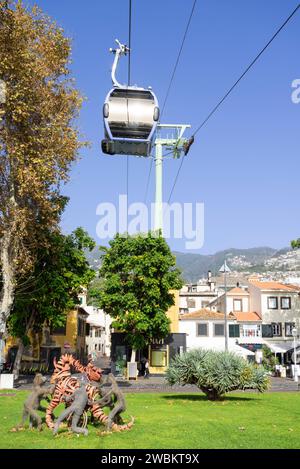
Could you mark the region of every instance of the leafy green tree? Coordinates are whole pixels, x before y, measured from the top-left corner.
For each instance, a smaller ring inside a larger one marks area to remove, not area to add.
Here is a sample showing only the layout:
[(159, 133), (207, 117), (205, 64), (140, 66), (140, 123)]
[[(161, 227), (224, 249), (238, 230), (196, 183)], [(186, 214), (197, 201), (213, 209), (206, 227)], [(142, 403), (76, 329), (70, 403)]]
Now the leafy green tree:
[(263, 357), (262, 364), (266, 370), (272, 372), (275, 370), (275, 366), (280, 363), (279, 362), (277, 358), (276, 358), (271, 350), (268, 346), (264, 345), (263, 345), (262, 349), (263, 353)]
[(211, 350), (197, 349), (186, 352), (181, 355), (177, 355), (172, 361), (166, 373), (166, 379), (170, 385), (178, 384), (182, 385), (191, 384), (198, 386), (207, 396), (211, 400), (215, 400), (219, 399), (227, 392), (240, 389), (256, 389), (260, 392), (264, 392), (268, 387), (269, 381), (264, 368), (249, 363), (242, 358), (231, 352), (219, 352)]
[(293, 249), (297, 249), (300, 248), (300, 238), (299, 238), (295, 240), (292, 240), (291, 242), (291, 246)]
[(99, 306), (99, 297), (103, 289), (104, 283), (103, 279), (98, 276), (96, 276), (91, 282), (89, 285), (87, 293), (87, 304), (95, 306)]
[(24, 347), (30, 343), (29, 331), (40, 332), (45, 324), (54, 327), (65, 325), (67, 312), (78, 303), (78, 295), (82, 290), (82, 286), (87, 286), (96, 274), (89, 266), (86, 260), (85, 249), (92, 250), (96, 244), (82, 228), (78, 228), (71, 234), (66, 236), (59, 233), (48, 233), (48, 242), (47, 247), (40, 248), (32, 275), (19, 278), (14, 305), (9, 322), (9, 330), (11, 334), (19, 339), (19, 345), (14, 367), (14, 375), (18, 376), (21, 359)]
[(137, 349), (142, 349), (154, 339), (160, 339), (166, 337), (169, 332), (170, 321), (165, 313), (174, 303), (174, 296), (171, 290), (181, 289), (182, 283), (179, 270), (175, 266), (175, 258), (164, 238), (150, 233), (131, 236), (123, 236), (118, 233), (110, 243), (110, 248), (102, 248), (102, 263), (99, 273), (103, 281), (103, 286), (98, 293), (98, 303), (114, 320), (111, 326), (126, 334), (126, 340), (132, 349), (131, 361), (135, 361), (135, 353)]

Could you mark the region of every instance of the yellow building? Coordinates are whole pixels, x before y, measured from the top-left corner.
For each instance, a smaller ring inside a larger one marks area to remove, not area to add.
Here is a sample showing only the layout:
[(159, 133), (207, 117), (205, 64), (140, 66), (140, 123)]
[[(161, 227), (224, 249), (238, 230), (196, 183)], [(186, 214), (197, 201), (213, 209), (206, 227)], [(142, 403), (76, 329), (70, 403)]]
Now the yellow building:
[[(143, 375), (143, 368), (145, 360), (148, 357), (150, 374), (163, 374), (169, 365), (170, 361), (176, 354), (181, 353), (186, 350), (186, 333), (179, 333), (179, 291), (172, 291), (174, 298), (174, 305), (170, 307), (166, 314), (170, 320), (170, 332), (166, 338), (162, 339), (153, 340), (151, 344), (144, 350), (137, 350), (136, 359), (139, 365), (140, 371)], [(114, 331), (111, 336), (111, 348), (112, 370), (114, 373), (116, 364), (117, 368), (119, 362), (130, 361), (131, 350), (126, 343), (124, 333)]]
[[(41, 364), (48, 368), (53, 369), (53, 358), (59, 358), (62, 353), (71, 353), (76, 355), (79, 359), (84, 361), (86, 357), (86, 344), (85, 344), (87, 329), (86, 321), (88, 314), (82, 307), (78, 307), (68, 312), (67, 316), (66, 325), (52, 330), (45, 326), (42, 333), (36, 334), (31, 332), (29, 335), (31, 344), (25, 348), (22, 358), (22, 363), (21, 368), (29, 368), (36, 364)], [(6, 342), (6, 347), (7, 361), (12, 364), (17, 351), (17, 339), (9, 338)]]
[[(179, 291), (172, 291), (174, 298), (174, 305), (170, 307), (166, 314), (170, 320), (170, 334), (164, 339), (155, 341), (148, 347), (149, 371), (153, 374), (157, 374), (164, 373), (169, 364), (171, 358), (182, 349), (185, 349), (185, 337), (178, 333), (179, 329)], [(174, 345), (179, 341), (175, 339), (179, 339), (180, 345)]]

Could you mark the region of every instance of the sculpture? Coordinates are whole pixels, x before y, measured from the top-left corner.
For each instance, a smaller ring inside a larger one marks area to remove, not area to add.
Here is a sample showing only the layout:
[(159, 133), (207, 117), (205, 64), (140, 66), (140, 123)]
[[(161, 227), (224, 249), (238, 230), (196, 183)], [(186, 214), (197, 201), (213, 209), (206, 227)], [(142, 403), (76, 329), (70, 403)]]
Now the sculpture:
[(54, 386), (49, 386), (45, 387), (46, 378), (41, 375), (43, 374), (37, 373), (33, 381), (33, 389), (31, 393), (26, 400), (24, 404), (24, 408), (21, 423), (14, 428), (13, 431), (16, 431), (23, 427), (26, 420), (29, 415), (29, 424), (30, 428), (32, 427), (34, 422), (36, 422), (38, 430), (41, 431), (42, 429), (42, 421), (41, 417), (37, 414), (37, 409), (42, 410), (46, 410), (43, 408), (41, 408), (40, 403), (43, 397), (46, 397), (54, 392)]
[(109, 373), (107, 380), (111, 382), (111, 386), (108, 392), (105, 393), (103, 397), (99, 400), (94, 402), (102, 407), (106, 406), (110, 407), (111, 411), (108, 416), (107, 425), (107, 430), (111, 431), (113, 424), (117, 423), (118, 424), (123, 423), (122, 419), (120, 414), (126, 410), (126, 405), (124, 396), (119, 387), (117, 383), (115, 378), (112, 373)]
[(79, 434), (82, 433), (87, 436), (89, 431), (85, 428), (79, 427), (78, 424), (80, 418), (84, 412), (87, 405), (93, 405), (93, 402), (89, 400), (86, 388), (86, 383), (83, 381), (81, 381), (79, 388), (76, 388), (73, 394), (65, 397), (62, 399), (67, 403), (73, 400), (72, 404), (63, 411), (58, 418), (54, 426), (53, 431), (53, 435), (57, 434), (59, 427), (60, 423), (72, 414), (72, 419), (71, 428), (72, 432)]
[[(102, 371), (90, 363), (86, 366), (84, 366), (71, 355), (67, 354), (61, 356), (58, 362), (54, 361), (55, 368), (52, 376), (50, 382), (55, 385), (55, 389), (51, 401), (46, 410), (46, 423), (49, 428), (54, 428), (53, 416), (53, 412), (60, 402), (64, 402), (65, 398), (73, 395), (75, 390), (80, 386), (79, 381), (77, 378), (71, 375), (71, 366), (75, 367), (75, 370), (86, 374), (89, 381), (94, 381), (99, 382), (102, 376)], [(87, 409), (91, 411), (93, 418), (105, 425), (107, 424), (109, 418), (104, 412), (101, 404), (95, 402), (98, 397), (99, 399), (99, 389), (88, 382), (85, 386), (89, 401), (87, 404)], [(133, 425), (133, 419), (128, 424), (120, 425), (112, 423), (110, 427), (112, 431), (118, 431), (129, 430)], [(87, 414), (83, 413), (84, 420), (83, 427), (87, 425)]]

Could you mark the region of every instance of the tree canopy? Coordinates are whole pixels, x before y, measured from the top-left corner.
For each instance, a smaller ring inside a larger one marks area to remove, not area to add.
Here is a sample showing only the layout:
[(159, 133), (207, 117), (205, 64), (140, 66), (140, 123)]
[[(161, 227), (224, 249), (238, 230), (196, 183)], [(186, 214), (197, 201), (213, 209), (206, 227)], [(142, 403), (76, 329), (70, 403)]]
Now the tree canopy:
[(149, 233), (130, 236), (117, 235), (110, 243), (110, 248), (102, 248), (102, 264), (98, 274), (103, 280), (103, 284), (98, 294), (98, 303), (114, 320), (111, 326), (126, 334), (126, 340), (133, 349), (142, 349), (154, 339), (161, 339), (168, 335), (170, 322), (165, 312), (174, 304), (174, 295), (171, 290), (176, 290), (183, 286), (179, 271), (175, 266), (177, 262), (164, 238)]
[(67, 312), (79, 304), (78, 296), (84, 286), (87, 286), (96, 274), (89, 266), (86, 260), (85, 249), (93, 250), (95, 243), (82, 228), (77, 228), (70, 236), (57, 233), (49, 233), (48, 247), (40, 250), (32, 274), (28, 276), (19, 277), (16, 292), (14, 305), (9, 323), (9, 329), (11, 334), (27, 342), (28, 323), (35, 332), (40, 331), (45, 323), (54, 327), (65, 324)]
[(47, 247), (49, 230), (57, 231), (61, 210), (61, 184), (67, 180), (71, 164), (76, 160), (81, 143), (79, 139), (79, 133), (74, 123), (80, 109), (82, 100), (70, 76), (70, 59), (71, 47), (70, 40), (65, 37), (63, 30), (59, 27), (37, 7), (27, 8), (19, 1), (0, 1), (0, 79), (5, 88), (5, 95), (0, 104), (0, 115), (1, 121), (0, 138), (0, 258), (2, 273), (2, 287), (0, 299), (0, 333), (4, 333), (13, 302), (17, 275), (34, 270), (42, 246)]

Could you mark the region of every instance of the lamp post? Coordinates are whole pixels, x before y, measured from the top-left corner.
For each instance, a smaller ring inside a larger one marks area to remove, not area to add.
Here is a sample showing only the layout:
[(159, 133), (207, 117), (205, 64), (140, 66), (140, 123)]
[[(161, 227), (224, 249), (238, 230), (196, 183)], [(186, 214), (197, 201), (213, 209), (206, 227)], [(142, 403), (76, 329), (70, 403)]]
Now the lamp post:
[(224, 282), (225, 296), (224, 315), (224, 319), (225, 325), (224, 323), (225, 331), (225, 351), (228, 351), (228, 338), (227, 319), (227, 273), (231, 271), (227, 265), (226, 260), (227, 259), (225, 259), (224, 263), (220, 269), (218, 271), (224, 273)]
[(294, 364), (294, 381), (297, 382), (298, 382), (297, 362), (296, 345), (297, 330), (295, 326), (292, 330), (292, 333), (294, 341), (294, 360), (293, 358)]

